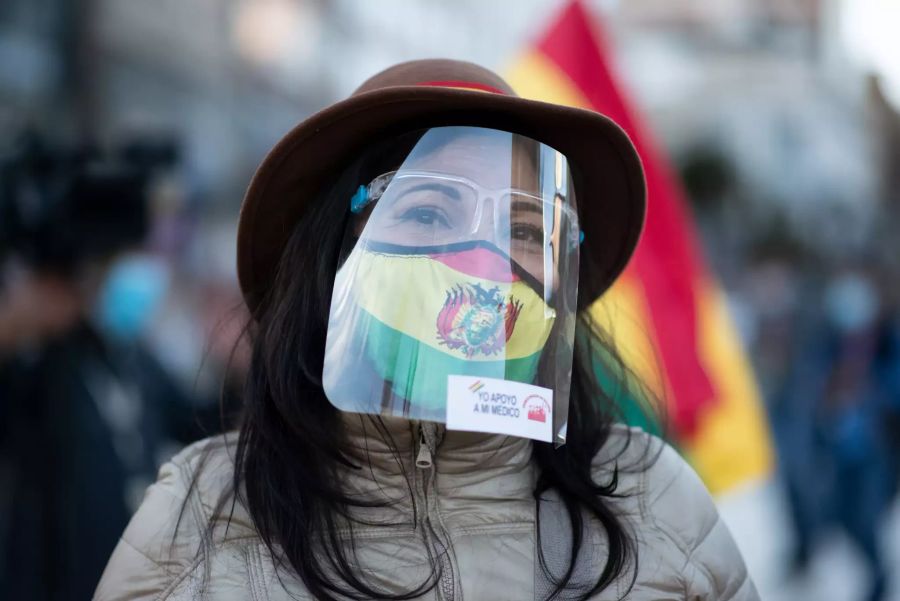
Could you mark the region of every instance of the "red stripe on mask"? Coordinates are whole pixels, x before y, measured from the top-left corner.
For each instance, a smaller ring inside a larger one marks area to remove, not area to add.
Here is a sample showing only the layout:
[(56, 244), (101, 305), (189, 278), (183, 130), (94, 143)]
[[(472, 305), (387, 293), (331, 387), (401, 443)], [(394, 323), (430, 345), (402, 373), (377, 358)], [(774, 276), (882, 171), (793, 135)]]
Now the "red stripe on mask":
[(461, 273), (475, 277), (500, 283), (513, 283), (520, 279), (513, 271), (509, 261), (491, 250), (484, 248), (479, 247), (460, 251), (430, 255), (431, 258)]

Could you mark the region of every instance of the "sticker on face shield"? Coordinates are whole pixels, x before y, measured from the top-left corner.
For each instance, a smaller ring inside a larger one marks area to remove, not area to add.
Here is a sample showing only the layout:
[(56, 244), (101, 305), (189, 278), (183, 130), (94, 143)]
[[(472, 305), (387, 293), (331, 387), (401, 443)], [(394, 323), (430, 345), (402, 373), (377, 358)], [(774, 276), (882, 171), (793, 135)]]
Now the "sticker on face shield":
[(552, 442), (553, 413), (553, 391), (550, 389), (514, 381), (473, 376), (452, 375), (448, 377), (446, 426), (451, 429), (501, 434), (529, 438), (546, 442)]

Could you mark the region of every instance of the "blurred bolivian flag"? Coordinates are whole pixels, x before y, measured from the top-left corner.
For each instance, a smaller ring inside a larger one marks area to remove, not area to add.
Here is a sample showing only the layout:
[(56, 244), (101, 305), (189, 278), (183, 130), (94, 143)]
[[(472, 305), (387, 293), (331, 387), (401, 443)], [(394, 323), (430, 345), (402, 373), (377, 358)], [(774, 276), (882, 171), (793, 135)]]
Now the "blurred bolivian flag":
[[(611, 332), (626, 362), (658, 397), (665, 399), (669, 433), (714, 494), (769, 475), (772, 453), (767, 424), (756, 383), (726, 308), (724, 295), (703, 261), (696, 234), (675, 175), (615, 77), (600, 27), (578, 0), (570, 1), (538, 42), (507, 72), (508, 79), (520, 96), (595, 110), (610, 117), (627, 131), (642, 158), (648, 185), (648, 213), (645, 232), (627, 271), (607, 294), (591, 308), (596, 318)], [(626, 418), (636, 413), (626, 408)]]

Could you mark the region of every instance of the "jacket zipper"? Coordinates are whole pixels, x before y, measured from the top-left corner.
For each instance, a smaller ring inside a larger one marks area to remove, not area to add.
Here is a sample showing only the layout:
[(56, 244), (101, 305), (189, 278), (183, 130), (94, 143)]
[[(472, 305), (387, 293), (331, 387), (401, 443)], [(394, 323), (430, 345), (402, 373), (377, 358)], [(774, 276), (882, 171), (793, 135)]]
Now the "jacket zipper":
[(420, 425), (419, 428), (419, 448), (416, 460), (416, 467), (423, 469), (431, 468), (433, 465), (432, 454)]
[(424, 431), (425, 424), (419, 423), (418, 428), (419, 438), (418, 442), (419, 446), (416, 456), (416, 466), (420, 471), (421, 478), (417, 478), (416, 490), (422, 510), (420, 512), (420, 523), (427, 543), (431, 548), (433, 556), (437, 557), (440, 564), (440, 575), (437, 585), (437, 596), (442, 601), (456, 601), (455, 573), (456, 569), (455, 562), (450, 545), (449, 535), (444, 528), (436, 507), (438, 501), (433, 492), (434, 474), (435, 467), (433, 453)]

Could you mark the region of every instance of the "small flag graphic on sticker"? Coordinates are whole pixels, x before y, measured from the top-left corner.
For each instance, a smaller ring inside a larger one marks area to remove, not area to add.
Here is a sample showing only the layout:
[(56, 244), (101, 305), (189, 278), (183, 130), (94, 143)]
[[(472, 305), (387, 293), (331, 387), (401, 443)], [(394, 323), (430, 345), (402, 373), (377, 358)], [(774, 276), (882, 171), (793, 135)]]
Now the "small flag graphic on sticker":
[(483, 382), (479, 380), (473, 383), (468, 387), (471, 392), (475, 393), (485, 386)]

